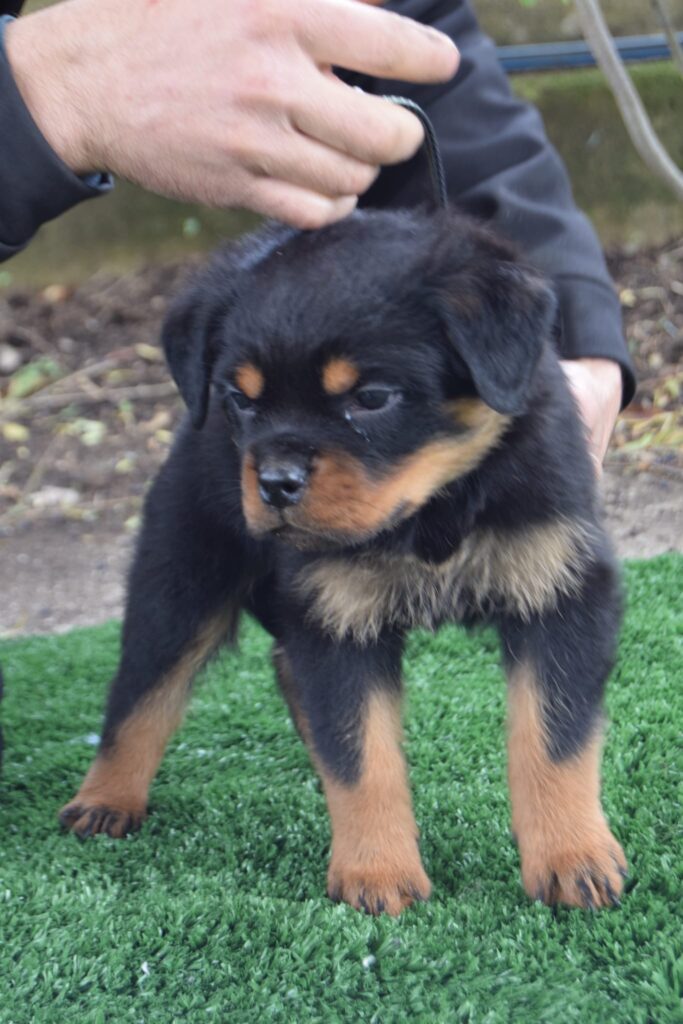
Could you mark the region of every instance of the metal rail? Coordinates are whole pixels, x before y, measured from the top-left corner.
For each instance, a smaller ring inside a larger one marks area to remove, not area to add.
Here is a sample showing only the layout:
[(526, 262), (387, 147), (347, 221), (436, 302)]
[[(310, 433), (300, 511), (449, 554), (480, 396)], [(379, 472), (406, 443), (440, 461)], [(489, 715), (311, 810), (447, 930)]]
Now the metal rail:
[[(576, 41), (507, 46), (497, 46), (497, 54), (504, 68), (508, 74), (580, 68), (595, 66), (595, 60), (587, 44), (581, 40)], [(620, 37), (615, 39), (616, 45), (622, 60), (628, 63), (670, 59), (671, 55), (665, 34)], [(680, 41), (683, 46), (683, 32), (677, 34)]]

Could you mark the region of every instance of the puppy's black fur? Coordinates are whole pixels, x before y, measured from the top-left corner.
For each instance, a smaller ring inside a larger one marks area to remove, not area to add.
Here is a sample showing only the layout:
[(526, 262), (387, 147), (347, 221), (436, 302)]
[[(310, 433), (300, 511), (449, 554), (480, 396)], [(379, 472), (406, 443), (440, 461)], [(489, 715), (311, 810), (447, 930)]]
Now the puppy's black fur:
[(313, 234), (272, 226), (221, 253), (171, 309), (163, 334), (169, 364), (191, 413), (150, 493), (129, 587), (121, 664), (111, 689), (100, 754), (62, 820), (81, 836), (100, 831), (119, 836), (144, 817), (148, 788), (168, 737), (180, 718), (193, 675), (214, 650), (234, 635), (239, 612), (247, 608), (274, 635), (277, 677), (322, 778), (332, 819), (333, 844), (328, 883), (330, 894), (371, 911), (396, 913), (431, 888), (420, 861), (400, 745), (398, 706), (403, 637), (412, 626), (437, 627), (445, 621), (494, 624), (500, 633), (510, 696), (509, 768), (513, 819), (527, 892), (548, 902), (598, 906), (616, 901), (626, 861), (604, 820), (599, 801), (600, 702), (614, 652), (620, 614), (615, 568), (600, 518), (585, 437), (551, 342), (556, 308), (549, 286), (506, 245), (456, 213), (362, 213)]

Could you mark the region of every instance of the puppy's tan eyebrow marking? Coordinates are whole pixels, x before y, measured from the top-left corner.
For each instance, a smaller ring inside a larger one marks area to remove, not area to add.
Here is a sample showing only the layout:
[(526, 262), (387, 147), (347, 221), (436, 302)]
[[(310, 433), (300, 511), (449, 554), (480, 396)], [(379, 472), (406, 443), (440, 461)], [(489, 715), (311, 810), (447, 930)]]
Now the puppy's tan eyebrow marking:
[(341, 358), (331, 358), (323, 368), (322, 379), (324, 390), (331, 395), (340, 395), (349, 390), (359, 381), (360, 373), (356, 366), (348, 360)]
[(264, 376), (261, 370), (251, 363), (247, 363), (238, 367), (235, 372), (235, 382), (240, 389), (249, 399), (254, 400), (258, 399), (264, 390), (265, 382)]

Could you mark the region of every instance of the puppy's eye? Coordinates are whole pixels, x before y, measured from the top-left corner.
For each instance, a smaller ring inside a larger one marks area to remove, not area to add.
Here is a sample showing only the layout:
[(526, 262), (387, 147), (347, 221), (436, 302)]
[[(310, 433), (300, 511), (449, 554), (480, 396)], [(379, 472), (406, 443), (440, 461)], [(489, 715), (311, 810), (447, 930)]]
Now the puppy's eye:
[(253, 401), (239, 389), (235, 388), (231, 388), (229, 394), (232, 401), (239, 411), (247, 411), (253, 409)]
[(353, 396), (353, 405), (357, 411), (363, 411), (372, 412), (384, 409), (395, 403), (400, 398), (400, 392), (387, 387), (366, 387), (357, 390)]

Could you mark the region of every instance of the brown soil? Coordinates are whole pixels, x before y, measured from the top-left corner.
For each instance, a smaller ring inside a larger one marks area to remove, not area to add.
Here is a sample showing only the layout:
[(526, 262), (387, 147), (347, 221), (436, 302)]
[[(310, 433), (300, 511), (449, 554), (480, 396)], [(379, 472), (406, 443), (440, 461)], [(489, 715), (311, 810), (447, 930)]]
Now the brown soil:
[[(55, 285), (39, 291), (17, 290), (0, 293), (0, 576), (3, 586), (0, 633), (46, 631), (97, 622), (120, 614), (123, 576), (146, 488), (167, 452), (183, 407), (167, 375), (158, 344), (159, 327), (168, 301), (190, 269), (187, 264), (151, 268), (115, 279), (96, 275), (74, 290)], [(627, 335), (641, 381), (636, 399), (619, 423), (605, 473), (605, 500), (610, 522), (621, 555), (632, 558), (683, 547), (683, 415), (680, 396), (683, 385), (683, 247), (679, 245), (648, 252), (614, 254), (611, 263), (624, 305)]]

